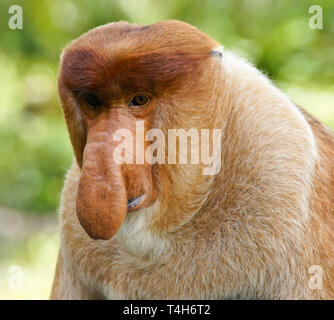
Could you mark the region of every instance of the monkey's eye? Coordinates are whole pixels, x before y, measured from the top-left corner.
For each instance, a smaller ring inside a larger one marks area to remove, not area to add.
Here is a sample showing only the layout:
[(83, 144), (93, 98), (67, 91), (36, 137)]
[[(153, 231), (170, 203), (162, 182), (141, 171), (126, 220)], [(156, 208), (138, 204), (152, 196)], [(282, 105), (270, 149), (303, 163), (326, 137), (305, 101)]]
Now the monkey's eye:
[(137, 95), (135, 96), (131, 99), (131, 100), (129, 104), (129, 106), (140, 106), (144, 105), (148, 103), (150, 99), (148, 96), (142, 95)]
[(95, 110), (99, 108), (102, 104), (101, 100), (99, 99), (97, 95), (89, 93), (85, 93), (83, 97), (84, 101), (92, 108)]

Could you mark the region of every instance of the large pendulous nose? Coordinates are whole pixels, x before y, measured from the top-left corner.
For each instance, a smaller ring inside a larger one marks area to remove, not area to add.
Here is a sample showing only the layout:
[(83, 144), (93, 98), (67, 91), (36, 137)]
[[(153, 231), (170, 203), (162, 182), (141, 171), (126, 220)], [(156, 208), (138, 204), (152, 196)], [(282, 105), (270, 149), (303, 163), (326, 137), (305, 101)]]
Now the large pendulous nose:
[(87, 140), (83, 155), (83, 160), (81, 176), (78, 187), (76, 206), (77, 215), (81, 224), (91, 238), (107, 240), (113, 237), (121, 226), (127, 213), (149, 205), (154, 199), (153, 185), (151, 171), (151, 165), (147, 164), (120, 164), (115, 162), (113, 152), (120, 142), (113, 141), (113, 134), (117, 128), (122, 128), (127, 127), (133, 131), (135, 126), (127, 119), (121, 118), (111, 120), (105, 119), (100, 121), (96, 121), (88, 130)]
[(83, 165), (81, 177), (79, 182), (76, 206), (78, 218), (81, 224), (91, 238), (96, 239), (110, 239), (117, 231), (120, 227), (124, 219), (127, 212), (127, 194), (121, 169), (119, 164), (112, 163), (108, 148), (107, 142), (88, 141), (85, 148)]

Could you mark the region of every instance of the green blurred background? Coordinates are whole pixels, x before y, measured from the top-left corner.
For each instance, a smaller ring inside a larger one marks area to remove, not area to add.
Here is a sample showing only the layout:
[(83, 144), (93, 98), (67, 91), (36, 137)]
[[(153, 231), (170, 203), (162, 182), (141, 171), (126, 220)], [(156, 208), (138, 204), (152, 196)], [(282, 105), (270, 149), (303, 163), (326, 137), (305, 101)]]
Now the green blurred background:
[[(231, 49), (248, 59), (262, 70), (297, 103), (334, 128), (334, 1), (280, 0), (201, 0), (71, 0), (39, 0), (13, 1), (1, 0), (0, 7), (0, 299), (47, 299), (49, 294), (59, 242), (57, 231), (57, 209), (64, 176), (72, 160), (72, 152), (57, 95), (57, 74), (61, 49), (70, 41), (93, 27), (113, 21), (124, 20), (146, 24), (168, 19), (179, 19), (193, 24), (223, 44), (226, 48)], [(11, 30), (8, 26), (9, 15), (8, 10), (15, 3), (23, 8), (23, 30)], [(308, 23), (310, 16), (308, 10), (314, 3), (323, 7), (323, 29), (310, 29)]]

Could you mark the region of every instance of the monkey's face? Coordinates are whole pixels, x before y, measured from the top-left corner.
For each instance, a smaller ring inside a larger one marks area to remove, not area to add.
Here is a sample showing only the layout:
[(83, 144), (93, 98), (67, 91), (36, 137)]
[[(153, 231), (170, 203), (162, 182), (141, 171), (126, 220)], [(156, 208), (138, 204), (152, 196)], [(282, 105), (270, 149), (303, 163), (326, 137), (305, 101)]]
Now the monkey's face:
[[(93, 239), (110, 239), (120, 227), (127, 213), (152, 205), (164, 185), (168, 188), (173, 188), (162, 180), (168, 176), (159, 174), (159, 166), (151, 165), (149, 155), (145, 154), (148, 144), (143, 138), (148, 130), (152, 128), (166, 129), (170, 127), (180, 127), (186, 121), (185, 127), (191, 125), (191, 110), (181, 105), (195, 104), (198, 109), (204, 104), (199, 101), (203, 94), (203, 74), (208, 66), (207, 62), (216, 43), (193, 27), (179, 22), (166, 22), (142, 27), (125, 23), (110, 24), (93, 30), (76, 40), (65, 49), (62, 58), (59, 76), (59, 92), (76, 159), (81, 169), (81, 176), (78, 188), (76, 207), (80, 223)], [(117, 150), (122, 140), (114, 137), (125, 133), (132, 134), (128, 141), (133, 143), (125, 146), (127, 154), (132, 159), (133, 163), (117, 161)]]

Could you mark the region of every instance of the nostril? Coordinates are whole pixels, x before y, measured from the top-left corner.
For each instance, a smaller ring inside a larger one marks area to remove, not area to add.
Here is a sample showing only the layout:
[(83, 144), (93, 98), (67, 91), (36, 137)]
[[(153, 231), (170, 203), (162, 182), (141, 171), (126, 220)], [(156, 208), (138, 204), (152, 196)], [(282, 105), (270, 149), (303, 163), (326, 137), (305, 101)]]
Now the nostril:
[(144, 195), (143, 195), (136, 197), (128, 200), (127, 204), (128, 210), (132, 209), (138, 206), (142, 201), (144, 197)]

